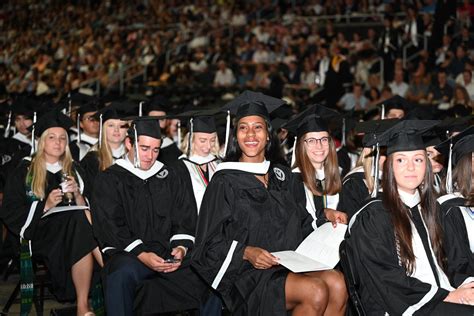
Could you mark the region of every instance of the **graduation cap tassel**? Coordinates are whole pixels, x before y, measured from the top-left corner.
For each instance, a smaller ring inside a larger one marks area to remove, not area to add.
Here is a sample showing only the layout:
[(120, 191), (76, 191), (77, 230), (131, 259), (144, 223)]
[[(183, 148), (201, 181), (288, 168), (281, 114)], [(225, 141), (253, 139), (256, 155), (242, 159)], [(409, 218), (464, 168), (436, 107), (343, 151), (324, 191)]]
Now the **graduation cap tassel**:
[(342, 146), (345, 146), (346, 144), (346, 120), (344, 117), (342, 120), (342, 141), (341, 139)]
[(143, 106), (144, 102), (142, 100), (139, 104), (139, 111), (138, 116), (141, 117), (143, 116)]
[(136, 128), (136, 124), (134, 124), (134, 167), (136, 168), (140, 168), (139, 154), (138, 151), (138, 136)]
[(80, 122), (81, 116), (79, 112), (77, 115), (76, 121), (78, 134), (76, 141), (76, 142), (78, 145), (81, 141), (81, 135)]
[(69, 95), (68, 107), (68, 111), (67, 115), (70, 117), (71, 117), (72, 109), (72, 102), (70, 92)]
[(297, 136), (295, 136), (294, 139), (294, 145), (293, 145), (291, 161), (290, 167), (293, 168), (296, 160), (296, 148), (297, 140)]
[(373, 190), (371, 194), (371, 197), (374, 198), (377, 196), (379, 184), (378, 173), (379, 175), (379, 159), (380, 155), (379, 144), (378, 142), (375, 147), (376, 147), (375, 150), (376, 152), (374, 166), (374, 185)]
[(7, 125), (5, 129), (4, 136), (4, 138), (8, 138), (10, 132), (11, 124), (12, 111), (10, 109), (8, 117)]
[(177, 134), (178, 134), (177, 136), (178, 148), (181, 148), (181, 121), (178, 121), (177, 126)]
[(31, 149), (30, 156), (32, 156), (35, 152), (36, 151), (35, 144), (35, 124), (37, 120), (37, 114), (38, 113), (34, 112), (33, 119), (33, 126), (31, 136)]
[(228, 109), (226, 119), (226, 130), (225, 139), (224, 154), (224, 158), (226, 156), (228, 145), (230, 133), (230, 119), (231, 119), (230, 115), (230, 111)]
[(102, 123), (103, 119), (102, 114), (100, 114), (99, 119), (99, 137), (98, 141), (99, 145), (99, 149), (102, 145), (102, 141), (103, 125)]
[(452, 149), (453, 145), (451, 140), (449, 148), (448, 164), (448, 168), (446, 178), (446, 192), (449, 194), (453, 193), (452, 173)]
[(383, 104), (380, 106), (382, 107), (381, 114), (381, 120), (384, 120), (385, 118), (385, 105)]
[(192, 136), (194, 127), (193, 124), (193, 118), (190, 118), (190, 130), (188, 134), (188, 143), (187, 154), (186, 152), (187, 157), (190, 157), (192, 150), (191, 152), (192, 142)]

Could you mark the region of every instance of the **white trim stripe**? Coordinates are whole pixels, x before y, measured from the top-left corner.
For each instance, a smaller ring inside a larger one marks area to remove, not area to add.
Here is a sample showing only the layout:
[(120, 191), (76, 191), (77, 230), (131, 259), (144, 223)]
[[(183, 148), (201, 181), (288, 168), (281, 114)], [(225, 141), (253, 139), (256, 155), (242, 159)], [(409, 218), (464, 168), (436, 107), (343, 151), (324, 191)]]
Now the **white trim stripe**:
[(115, 247), (106, 247), (102, 249), (102, 253), (105, 253), (106, 251), (116, 249)]
[(431, 286), (431, 287), (427, 294), (417, 303), (411, 306), (406, 309), (402, 316), (410, 316), (412, 315), (427, 303), (433, 298), (436, 293), (438, 289), (439, 288), (435, 286)]
[(374, 202), (379, 201), (381, 200), (372, 200), (366, 204), (358, 211), (353, 215), (348, 225), (348, 231), (350, 235), (350, 230), (356, 219), (356, 218), (360, 212), (364, 209), (369, 205), (373, 203)]
[(233, 254), (235, 250), (238, 243), (238, 242), (234, 240), (231, 245), (226, 257), (223, 263), (214, 280), (211, 285), (213, 289), (217, 289), (232, 260)]
[(458, 192), (454, 192), (456, 193), (448, 194), (444, 195), (438, 198), (437, 201), (440, 204), (442, 204), (449, 200), (456, 198), (463, 198), (462, 194)]
[(141, 239), (138, 239), (136, 240), (131, 243), (124, 249), (126, 252), (130, 252), (131, 251), (139, 245), (144, 243), (143, 242)]
[(21, 229), (20, 233), (20, 237), (24, 239), (24, 233), (31, 223), (35, 213), (37, 205), (39, 201), (34, 201), (31, 206), (28, 214), (27, 219), (25, 223)]
[(474, 277), (469, 277), (465, 279), (461, 285), (461, 286), (469, 283), (474, 282)]
[(194, 244), (195, 238), (196, 237), (186, 234), (175, 234), (170, 238), (170, 242), (176, 240), (181, 240), (185, 239), (186, 240), (191, 240)]

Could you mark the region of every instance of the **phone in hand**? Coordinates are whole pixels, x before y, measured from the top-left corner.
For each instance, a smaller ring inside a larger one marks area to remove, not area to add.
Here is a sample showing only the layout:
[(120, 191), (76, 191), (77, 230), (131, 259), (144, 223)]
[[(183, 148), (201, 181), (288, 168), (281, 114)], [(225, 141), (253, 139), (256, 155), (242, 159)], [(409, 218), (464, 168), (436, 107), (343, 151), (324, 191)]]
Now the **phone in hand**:
[(166, 258), (164, 262), (167, 263), (178, 263), (182, 261), (180, 259), (172, 258), (168, 258), (167, 260)]

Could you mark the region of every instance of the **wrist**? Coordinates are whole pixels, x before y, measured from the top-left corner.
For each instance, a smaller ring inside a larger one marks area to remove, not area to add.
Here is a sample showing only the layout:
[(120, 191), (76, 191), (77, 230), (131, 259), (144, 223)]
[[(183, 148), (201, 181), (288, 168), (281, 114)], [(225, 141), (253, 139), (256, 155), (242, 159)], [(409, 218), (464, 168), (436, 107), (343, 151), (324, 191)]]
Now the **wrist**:
[(180, 245), (176, 247), (176, 248), (181, 250), (183, 252), (183, 256), (182, 257), (184, 258), (186, 256), (188, 249), (187, 247)]

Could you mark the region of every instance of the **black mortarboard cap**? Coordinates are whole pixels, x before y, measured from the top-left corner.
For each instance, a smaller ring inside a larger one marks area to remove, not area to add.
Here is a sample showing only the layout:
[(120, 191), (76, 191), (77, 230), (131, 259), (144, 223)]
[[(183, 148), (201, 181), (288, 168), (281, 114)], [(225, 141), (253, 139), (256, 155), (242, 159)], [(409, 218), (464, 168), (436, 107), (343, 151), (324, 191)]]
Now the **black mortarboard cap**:
[[(132, 123), (131, 128), (129, 128), (128, 133), (129, 136), (148, 136), (154, 138), (161, 139), (161, 129), (159, 124), (159, 120), (153, 117), (143, 116), (145, 117), (135, 117)], [(136, 135), (135, 133), (136, 130)]]
[(449, 154), (449, 149), (451, 142), (453, 145), (453, 155), (452, 159), (454, 166), (459, 162), (460, 158), (466, 154), (470, 153), (474, 151), (474, 126), (471, 126), (466, 129), (458, 134), (438, 144), (435, 148), (437, 150), (447, 158)]
[(372, 140), (367, 143), (367, 146), (372, 146), (377, 144), (387, 147), (387, 156), (394, 152), (405, 151), (410, 151), (422, 149), (425, 149), (425, 145), (422, 138), (422, 134), (429, 130), (439, 123), (439, 121), (427, 120), (403, 120), (396, 124), (381, 134), (377, 138)]
[(68, 131), (74, 124), (71, 118), (60, 111), (56, 108), (40, 117), (37, 122), (30, 127), (30, 131), (34, 128), (35, 134), (39, 137), (48, 129), (54, 127), (60, 127)]
[(81, 118), (83, 117), (85, 113), (93, 112), (97, 112), (99, 109), (99, 104), (98, 100), (92, 100), (92, 101), (85, 103), (81, 104), (78, 109), (77, 112), (80, 116)]
[(144, 103), (144, 115), (148, 115), (149, 112), (154, 111), (161, 111), (168, 112), (169, 110), (170, 105), (168, 100), (163, 96), (159, 95), (155, 96), (150, 100)]
[(310, 106), (310, 107), (282, 126), (287, 129), (292, 133), (299, 137), (308, 132), (316, 132), (325, 131), (329, 132), (329, 127), (328, 123), (330, 119), (338, 118), (341, 114), (336, 111), (323, 106), (318, 104), (316, 104)]
[(110, 119), (122, 119), (128, 116), (136, 115), (136, 109), (138, 105), (128, 102), (121, 102), (113, 101), (110, 105), (103, 108), (95, 114), (96, 118), (100, 119), (100, 116), (102, 116), (102, 123)]
[(407, 113), (411, 107), (409, 101), (402, 97), (398, 95), (396, 95), (379, 103), (377, 106), (382, 107), (383, 105), (385, 117), (391, 109), (399, 109), (405, 111), (405, 116), (409, 113)]
[(247, 116), (256, 115), (266, 118), (270, 120), (269, 114), (286, 103), (283, 100), (266, 95), (260, 92), (256, 92), (248, 90), (246, 90), (231, 101), (227, 103), (222, 107), (221, 111), (230, 111), (231, 114), (236, 116), (237, 120)]
[(288, 121), (285, 119), (283, 119), (278, 117), (272, 120), (271, 119), (271, 124), (274, 130), (277, 131)]
[(29, 97), (25, 96), (18, 96), (12, 103), (11, 107), (14, 115), (24, 115), (32, 118), (35, 112), (39, 110), (40, 110), (40, 103)]
[(377, 140), (380, 135), (401, 121), (397, 119), (387, 119), (385, 120), (373, 120), (361, 122), (357, 123), (355, 130), (356, 133), (365, 133), (362, 141), (364, 147), (369, 147), (367, 144)]
[(209, 133), (213, 133), (216, 132), (216, 127), (215, 120), (213, 116), (195, 116), (192, 120), (193, 128), (193, 132)]
[(473, 117), (474, 116), (470, 115), (469, 116), (454, 118), (447, 118), (440, 122), (436, 127), (437, 130), (444, 133), (443, 137), (447, 133), (451, 134), (454, 132), (459, 132), (463, 131), (468, 128)]

